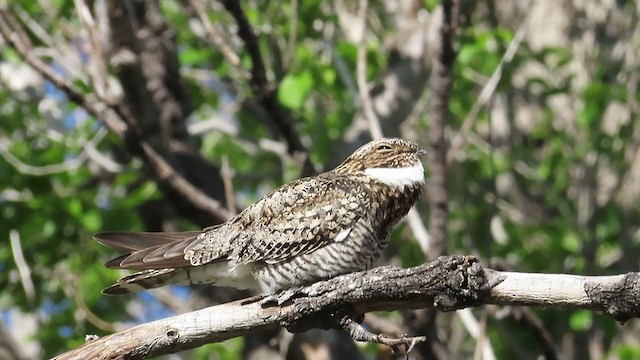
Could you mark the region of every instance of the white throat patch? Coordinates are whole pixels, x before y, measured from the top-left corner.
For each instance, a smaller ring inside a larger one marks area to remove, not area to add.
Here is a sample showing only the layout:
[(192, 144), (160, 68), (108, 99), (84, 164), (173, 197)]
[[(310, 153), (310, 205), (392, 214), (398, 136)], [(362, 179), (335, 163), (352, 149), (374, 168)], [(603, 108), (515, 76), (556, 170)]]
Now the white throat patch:
[(364, 170), (365, 174), (374, 178), (391, 186), (398, 187), (403, 187), (408, 185), (412, 185), (416, 183), (424, 183), (424, 169), (421, 163), (410, 167), (400, 168), (369, 168)]

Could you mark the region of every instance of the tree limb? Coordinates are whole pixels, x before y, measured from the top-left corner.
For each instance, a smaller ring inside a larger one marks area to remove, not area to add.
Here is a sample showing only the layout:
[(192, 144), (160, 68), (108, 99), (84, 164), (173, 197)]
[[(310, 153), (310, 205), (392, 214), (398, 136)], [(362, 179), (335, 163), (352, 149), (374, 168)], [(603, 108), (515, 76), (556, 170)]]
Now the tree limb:
[(384, 135), (379, 120), (375, 112), (369, 90), (367, 79), (367, 48), (366, 44), (367, 34), (367, 18), (368, 0), (359, 0), (358, 21), (361, 21), (361, 31), (360, 38), (357, 45), (357, 64), (356, 69), (358, 89), (363, 112), (368, 121), (371, 135), (373, 139), (381, 139)]
[[(189, 146), (176, 146), (182, 150), (169, 153), (160, 145), (152, 146), (163, 136), (152, 136), (149, 130), (154, 126), (161, 111), (146, 101), (145, 106), (141, 105), (144, 100), (155, 98), (147, 93), (144, 74), (133, 76), (131, 69), (124, 78), (136, 85), (129, 86), (123, 81), (123, 87), (128, 90), (139, 91), (138, 96), (131, 95), (127, 104), (136, 104), (132, 107), (119, 104), (109, 104), (93, 96), (83, 94), (76, 85), (55, 71), (52, 66), (35, 55), (27, 35), (9, 9), (0, 6), (0, 34), (15, 51), (34, 69), (66, 94), (68, 98), (104, 124), (113, 132), (119, 135), (128, 146), (132, 154), (139, 155), (146, 161), (161, 187), (176, 206), (183, 204), (179, 212), (183, 214), (192, 213), (191, 219), (203, 227), (229, 219), (230, 214), (219, 200), (211, 196), (218, 187), (212, 174), (219, 172)], [(132, 41), (131, 30), (121, 37)], [(40, 172), (56, 170), (57, 166), (40, 169)], [(125, 22), (119, 22), (115, 28), (123, 30)], [(188, 166), (201, 172), (196, 171), (188, 172), (183, 169)], [(175, 82), (179, 80), (156, 81), (156, 83)], [(120, 64), (120, 68), (127, 68), (126, 64)], [(182, 98), (176, 95), (175, 103)], [(81, 160), (87, 157), (83, 151)], [(177, 140), (173, 138), (173, 145), (177, 144)], [(166, 119), (165, 123), (174, 123)], [(178, 72), (174, 66), (173, 73)], [(192, 208), (199, 211), (192, 212)], [(116, 6), (120, 3), (112, 3)]]
[(78, 359), (141, 359), (192, 348), (208, 343), (219, 342), (239, 336), (284, 326), (293, 333), (313, 328), (358, 328), (349, 321), (341, 321), (347, 313), (353, 321), (353, 314), (362, 314), (373, 311), (434, 307), (439, 310), (448, 311), (485, 304), (544, 306), (558, 308), (578, 308), (604, 312), (621, 321), (640, 316), (640, 275), (636, 273), (613, 276), (578, 276), (558, 274), (535, 274), (503, 272), (483, 268), (474, 256), (440, 256), (436, 261), (406, 269), (389, 266), (376, 268), (369, 271), (349, 274), (265, 297), (256, 297), (219, 305), (137, 326), (96, 340), (55, 358), (59, 360)]
[(431, 101), (431, 121), (429, 127), (429, 168), (431, 172), (430, 183), (428, 190), (431, 205), (429, 225), (431, 240), (431, 247), (428, 259), (434, 259), (446, 253), (447, 221), (448, 216), (446, 156), (447, 152), (447, 144), (445, 136), (446, 129), (451, 117), (449, 106), (453, 81), (453, 67), (456, 55), (453, 45), (453, 40), (457, 26), (456, 16), (459, 6), (457, 0), (445, 0), (442, 4), (442, 13), (443, 19), (440, 32), (438, 55), (433, 62), (433, 68), (431, 79), (432, 96)]
[(127, 132), (128, 126), (112, 108), (98, 99), (93, 98), (85, 95), (71, 82), (58, 73), (49, 65), (42, 60), (31, 51), (31, 47), (27, 40), (28, 38), (13, 16), (7, 8), (1, 6), (0, 11), (0, 33), (4, 39), (28, 64), (45, 78), (50, 81), (58, 88), (64, 92), (69, 99), (83, 108), (90, 114), (104, 123), (115, 133), (122, 136)]
[(295, 125), (290, 113), (282, 107), (277, 98), (278, 88), (277, 84), (270, 83), (267, 79), (265, 65), (260, 50), (257, 38), (243, 10), (239, 1), (226, 0), (222, 2), (226, 9), (234, 18), (238, 26), (238, 35), (245, 44), (247, 52), (250, 57), (252, 62), (250, 84), (251, 90), (261, 105), (269, 115), (270, 120), (276, 127), (285, 140), (288, 149), (288, 153), (301, 165), (301, 176), (307, 176), (313, 175), (315, 171), (311, 162), (306, 148), (303, 144), (299, 133), (296, 129)]

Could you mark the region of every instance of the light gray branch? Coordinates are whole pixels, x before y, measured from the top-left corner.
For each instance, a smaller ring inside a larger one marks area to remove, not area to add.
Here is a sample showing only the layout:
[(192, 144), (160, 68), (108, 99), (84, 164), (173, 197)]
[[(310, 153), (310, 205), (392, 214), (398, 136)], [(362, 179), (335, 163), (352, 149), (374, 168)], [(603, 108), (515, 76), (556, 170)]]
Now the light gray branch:
[(303, 331), (313, 328), (342, 328), (340, 321), (347, 315), (354, 319), (353, 314), (401, 309), (434, 307), (440, 310), (449, 311), (483, 304), (530, 305), (558, 308), (578, 308), (604, 312), (622, 321), (640, 316), (640, 278), (638, 273), (613, 276), (577, 276), (558, 274), (536, 274), (501, 272), (482, 268), (474, 256), (447, 256), (417, 267), (406, 269), (388, 266), (341, 276), (305, 287), (292, 289), (264, 298), (252, 298), (215, 306), (137, 326), (93, 341), (57, 357), (58, 360), (79, 359), (141, 359), (192, 348), (208, 343), (223, 341), (234, 337), (284, 326), (291, 332)]

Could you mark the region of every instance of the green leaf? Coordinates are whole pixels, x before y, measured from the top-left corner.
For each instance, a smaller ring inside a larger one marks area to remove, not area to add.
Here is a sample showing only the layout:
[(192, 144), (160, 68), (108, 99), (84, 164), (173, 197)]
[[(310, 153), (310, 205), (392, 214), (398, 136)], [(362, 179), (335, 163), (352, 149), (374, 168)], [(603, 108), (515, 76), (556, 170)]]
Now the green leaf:
[(184, 65), (195, 65), (203, 63), (211, 60), (213, 56), (213, 52), (208, 48), (190, 48), (186, 50), (179, 53), (180, 62)]
[(314, 83), (311, 74), (307, 71), (299, 74), (287, 74), (281, 82), (278, 93), (278, 98), (282, 104), (294, 110), (300, 110), (308, 94)]
[(567, 232), (562, 238), (562, 248), (570, 252), (575, 252), (579, 251), (581, 247), (580, 244), (580, 240), (576, 234), (572, 232)]
[(96, 232), (100, 230), (102, 223), (100, 213), (94, 210), (85, 213), (82, 218), (82, 224), (86, 231), (91, 232)]
[(574, 331), (584, 331), (588, 330), (591, 326), (593, 321), (593, 312), (586, 310), (579, 310), (572, 313), (569, 320), (570, 328)]
[[(619, 348), (617, 350), (617, 355), (618, 353), (620, 359), (623, 360), (632, 360), (639, 359), (640, 357), (640, 345), (634, 344), (621, 344)], [(613, 355), (612, 358), (614, 358)]]

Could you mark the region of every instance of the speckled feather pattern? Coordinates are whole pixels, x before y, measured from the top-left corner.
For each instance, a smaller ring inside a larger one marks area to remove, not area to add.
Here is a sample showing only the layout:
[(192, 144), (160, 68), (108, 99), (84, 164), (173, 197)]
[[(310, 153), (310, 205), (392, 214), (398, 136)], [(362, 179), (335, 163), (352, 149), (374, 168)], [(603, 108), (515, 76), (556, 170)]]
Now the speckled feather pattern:
[[(129, 233), (114, 233), (136, 238), (138, 249), (129, 254), (113, 260), (107, 266), (147, 270), (124, 278), (105, 292), (117, 294), (170, 283), (209, 283), (254, 289), (268, 293), (371, 267), (386, 246), (391, 229), (411, 208), (422, 193), (424, 180), (399, 183), (395, 186), (367, 174), (365, 169), (422, 167), (419, 157), (422, 152), (415, 143), (401, 139), (384, 139), (368, 143), (359, 149), (334, 170), (313, 177), (296, 180), (275, 190), (224, 224), (208, 228), (197, 235), (190, 233), (188, 237), (164, 243), (147, 248), (142, 247), (143, 241)], [(112, 247), (127, 248), (126, 244), (109, 240), (114, 232), (96, 235), (97, 240)], [(156, 271), (165, 268), (167, 263), (175, 271)], [(158, 280), (149, 274), (153, 271), (160, 275)]]

